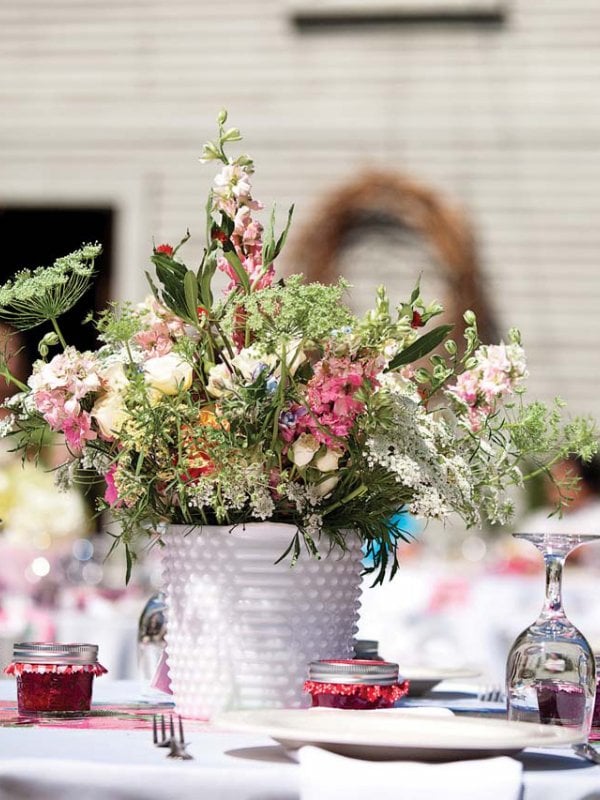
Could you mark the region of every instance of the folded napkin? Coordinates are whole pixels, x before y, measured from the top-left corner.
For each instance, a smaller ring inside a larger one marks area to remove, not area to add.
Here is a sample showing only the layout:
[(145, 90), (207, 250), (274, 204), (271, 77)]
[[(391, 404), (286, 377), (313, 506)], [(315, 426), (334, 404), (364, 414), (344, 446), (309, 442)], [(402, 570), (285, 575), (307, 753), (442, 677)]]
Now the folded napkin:
[(379, 800), (397, 800), (404, 797), (413, 800), (432, 800), (438, 798), (445, 800), (516, 800), (520, 797), (522, 764), (508, 757), (502, 757), (436, 764), (429, 764), (405, 761), (376, 762), (344, 757), (312, 746), (300, 748), (298, 759), (301, 765), (301, 800), (363, 800), (370, 797)]

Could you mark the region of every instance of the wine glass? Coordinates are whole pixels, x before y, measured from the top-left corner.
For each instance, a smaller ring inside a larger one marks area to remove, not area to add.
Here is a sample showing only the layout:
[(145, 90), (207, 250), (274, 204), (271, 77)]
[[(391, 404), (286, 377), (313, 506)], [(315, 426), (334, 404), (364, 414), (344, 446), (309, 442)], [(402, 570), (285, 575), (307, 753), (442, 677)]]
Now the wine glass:
[(596, 688), (594, 655), (585, 637), (568, 619), (563, 611), (561, 590), (563, 565), (568, 554), (579, 545), (600, 539), (600, 535), (549, 533), (545, 534), (514, 534), (519, 538), (533, 543), (543, 555), (546, 569), (546, 593), (543, 608), (537, 620), (517, 637), (508, 655), (506, 674), (508, 719), (565, 726), (580, 732), (582, 740), (587, 740), (591, 724)]

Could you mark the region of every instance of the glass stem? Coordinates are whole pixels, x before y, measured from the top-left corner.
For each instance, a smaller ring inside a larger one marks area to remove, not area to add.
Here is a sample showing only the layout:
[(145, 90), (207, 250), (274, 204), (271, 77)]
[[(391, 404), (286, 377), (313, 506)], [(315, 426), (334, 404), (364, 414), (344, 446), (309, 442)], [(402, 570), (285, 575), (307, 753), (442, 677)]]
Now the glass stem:
[(546, 553), (544, 556), (546, 571), (546, 592), (544, 605), (539, 619), (546, 619), (559, 616), (564, 616), (562, 601), (562, 576), (565, 559), (565, 555), (551, 554)]

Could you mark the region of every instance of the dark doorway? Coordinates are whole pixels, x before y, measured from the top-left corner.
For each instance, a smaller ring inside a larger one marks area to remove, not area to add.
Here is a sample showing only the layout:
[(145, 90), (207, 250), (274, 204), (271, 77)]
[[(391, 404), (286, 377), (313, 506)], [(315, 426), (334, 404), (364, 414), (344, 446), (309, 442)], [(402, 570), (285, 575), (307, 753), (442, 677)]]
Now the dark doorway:
[[(114, 213), (112, 209), (102, 208), (82, 208), (36, 207), (0, 207), (0, 240), (2, 244), (2, 255), (0, 261), (0, 282), (5, 282), (19, 270), (51, 265), (58, 258), (78, 249), (82, 244), (97, 242), (103, 245), (103, 253), (96, 262), (97, 276), (92, 286), (72, 311), (58, 320), (67, 342), (82, 350), (92, 350), (98, 346), (93, 326), (83, 322), (89, 312), (104, 309), (110, 298), (110, 287), (113, 262), (113, 233)], [(38, 357), (37, 343), (46, 330), (42, 326), (25, 333), (30, 364)]]

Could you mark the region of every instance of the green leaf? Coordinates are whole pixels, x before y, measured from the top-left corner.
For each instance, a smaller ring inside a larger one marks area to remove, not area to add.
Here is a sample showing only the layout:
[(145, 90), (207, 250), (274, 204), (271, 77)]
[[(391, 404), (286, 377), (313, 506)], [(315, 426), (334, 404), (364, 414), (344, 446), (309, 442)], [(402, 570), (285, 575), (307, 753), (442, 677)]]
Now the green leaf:
[(287, 222), (284, 230), (280, 236), (276, 244), (273, 259), (274, 259), (278, 256), (285, 244), (290, 228), (292, 220), (294, 209), (294, 204), (289, 208)]
[(211, 289), (212, 280), (217, 267), (217, 255), (216, 251), (210, 251), (206, 257), (198, 280), (200, 292), (200, 297), (202, 305), (208, 310), (212, 310), (213, 301), (213, 297)]
[(197, 321), (198, 317), (198, 281), (194, 271), (188, 270), (184, 278), (184, 293), (189, 317), (193, 320)]
[(127, 543), (125, 543), (126, 568), (126, 572), (125, 581), (127, 586), (130, 581), (133, 563), (133, 557), (131, 552)]
[(420, 295), (420, 279), (419, 279), (411, 295), (411, 297), (409, 303), (412, 306), (419, 297)]
[(435, 328), (415, 341), (408, 347), (394, 357), (385, 371), (393, 370), (400, 366), (414, 362), (422, 358), (437, 347), (453, 329), (453, 325), (442, 325)]
[(244, 290), (249, 295), (251, 287), (249, 277), (236, 253), (232, 250), (224, 251), (224, 255), (236, 274), (239, 282)]

